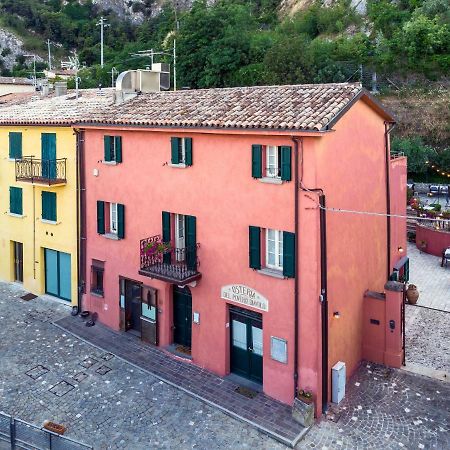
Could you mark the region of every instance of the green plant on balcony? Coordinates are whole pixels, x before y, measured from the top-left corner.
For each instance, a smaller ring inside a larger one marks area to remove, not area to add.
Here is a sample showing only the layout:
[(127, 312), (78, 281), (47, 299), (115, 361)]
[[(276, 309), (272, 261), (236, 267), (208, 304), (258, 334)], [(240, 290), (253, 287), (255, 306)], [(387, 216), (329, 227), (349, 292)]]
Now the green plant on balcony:
[(170, 242), (163, 242), (160, 240), (156, 240), (151, 242), (150, 242), (142, 249), (143, 253), (147, 255), (148, 256), (154, 256), (158, 254), (162, 254), (167, 253), (172, 249)]

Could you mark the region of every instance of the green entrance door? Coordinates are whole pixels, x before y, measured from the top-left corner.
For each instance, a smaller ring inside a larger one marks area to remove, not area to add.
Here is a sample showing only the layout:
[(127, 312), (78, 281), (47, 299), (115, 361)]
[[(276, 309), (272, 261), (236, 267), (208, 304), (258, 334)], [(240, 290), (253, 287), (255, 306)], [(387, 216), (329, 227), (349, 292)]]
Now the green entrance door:
[(45, 281), (46, 293), (63, 299), (71, 302), (71, 255), (66, 253), (49, 249), (45, 249)]
[(55, 179), (56, 177), (56, 134), (52, 133), (42, 133), (41, 138), (41, 149), (42, 171), (42, 178)]
[(255, 313), (239, 308), (230, 308), (231, 340), (230, 348), (231, 352), (230, 371), (259, 383), (263, 383), (263, 345), (262, 318), (261, 314)]
[(174, 343), (191, 348), (192, 322), (192, 298), (191, 293), (188, 287), (180, 288), (174, 285), (173, 292), (173, 307)]

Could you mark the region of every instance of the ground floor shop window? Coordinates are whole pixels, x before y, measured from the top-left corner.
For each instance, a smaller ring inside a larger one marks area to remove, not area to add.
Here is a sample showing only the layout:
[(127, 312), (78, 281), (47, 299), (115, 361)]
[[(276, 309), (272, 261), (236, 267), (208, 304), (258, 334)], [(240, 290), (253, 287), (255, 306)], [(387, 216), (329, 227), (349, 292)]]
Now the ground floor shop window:
[(91, 268), (91, 290), (90, 288), (91, 293), (102, 296), (104, 295), (104, 262), (100, 261), (93, 260)]

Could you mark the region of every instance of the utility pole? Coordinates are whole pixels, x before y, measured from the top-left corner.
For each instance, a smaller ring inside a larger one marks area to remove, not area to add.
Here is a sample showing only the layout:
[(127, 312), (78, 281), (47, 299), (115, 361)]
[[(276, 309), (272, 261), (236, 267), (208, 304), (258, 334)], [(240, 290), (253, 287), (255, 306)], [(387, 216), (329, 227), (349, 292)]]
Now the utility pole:
[(174, 36), (173, 47), (173, 54), (174, 72), (174, 91), (178, 90), (177, 89), (177, 81), (176, 62), (176, 39)]
[(51, 71), (52, 69), (51, 56), (50, 39), (47, 39), (48, 53), (48, 62), (49, 70)]
[(35, 90), (37, 86), (36, 68), (36, 55), (32, 54), (23, 55), (26, 57), (32, 57), (33, 59), (33, 83)]
[(107, 19), (105, 19), (102, 15), (99, 21), (96, 25), (96, 26), (100, 26), (101, 47), (101, 59), (100, 63), (102, 68), (104, 67), (104, 29), (105, 27), (109, 27), (110, 25), (106, 23)]

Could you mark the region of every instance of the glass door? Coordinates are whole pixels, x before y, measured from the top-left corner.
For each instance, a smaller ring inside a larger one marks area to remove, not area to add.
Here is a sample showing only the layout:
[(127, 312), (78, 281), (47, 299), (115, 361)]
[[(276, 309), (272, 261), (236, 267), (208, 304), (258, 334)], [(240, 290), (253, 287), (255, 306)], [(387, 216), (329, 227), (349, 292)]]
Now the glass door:
[(238, 308), (230, 309), (231, 336), (230, 357), (230, 371), (262, 384), (263, 378), (263, 346), (262, 315)]
[(14, 250), (14, 281), (19, 282), (23, 282), (23, 244), (19, 242), (13, 242)]
[(71, 301), (71, 255), (63, 252), (59, 252), (51, 249), (44, 249), (45, 263), (45, 289), (46, 293), (60, 298), (64, 300)]

